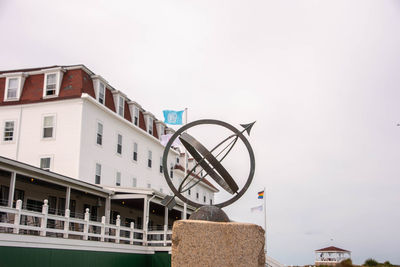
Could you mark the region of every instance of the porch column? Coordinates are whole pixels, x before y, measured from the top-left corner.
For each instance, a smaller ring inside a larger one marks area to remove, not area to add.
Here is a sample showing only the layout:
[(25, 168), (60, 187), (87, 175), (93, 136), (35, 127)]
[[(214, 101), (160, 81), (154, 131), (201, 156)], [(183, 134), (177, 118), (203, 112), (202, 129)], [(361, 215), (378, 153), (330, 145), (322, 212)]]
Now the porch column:
[(143, 199), (144, 203), (143, 208), (143, 245), (146, 246), (147, 244), (147, 228), (148, 224), (147, 224), (148, 204), (148, 199), (147, 194)]
[(185, 220), (187, 219), (187, 203), (184, 203), (183, 210), (183, 217), (180, 219)]
[(111, 197), (109, 196), (107, 196), (105, 200), (105, 213), (106, 223), (109, 224), (110, 222), (110, 218), (111, 202)]
[(70, 207), (70, 203), (71, 187), (69, 186), (67, 186), (66, 191), (65, 206), (66, 211), (68, 209), (69, 211)]
[(146, 229), (147, 225), (147, 214), (148, 206), (147, 208), (148, 201), (148, 197), (146, 196), (142, 199), (144, 200), (143, 211), (143, 230), (148, 230)]
[(15, 189), (16, 179), (16, 172), (12, 172), (11, 175), (10, 179), (10, 183), (8, 199), (8, 206), (11, 207), (13, 206), (13, 202)]
[(169, 213), (168, 207), (164, 207), (164, 226), (167, 226), (168, 228), (168, 211)]

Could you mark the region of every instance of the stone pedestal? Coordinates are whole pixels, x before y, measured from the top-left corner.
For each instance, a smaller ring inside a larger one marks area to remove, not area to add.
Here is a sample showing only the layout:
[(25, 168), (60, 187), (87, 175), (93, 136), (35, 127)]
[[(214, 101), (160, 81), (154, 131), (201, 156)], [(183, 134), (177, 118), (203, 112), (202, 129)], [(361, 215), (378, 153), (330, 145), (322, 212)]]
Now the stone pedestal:
[(265, 267), (265, 261), (264, 246), (265, 242), (264, 231), (260, 226), (252, 224), (231, 222), (227, 223), (222, 223), (192, 220), (183, 220), (174, 222), (172, 238), (172, 258), (171, 256), (172, 267)]

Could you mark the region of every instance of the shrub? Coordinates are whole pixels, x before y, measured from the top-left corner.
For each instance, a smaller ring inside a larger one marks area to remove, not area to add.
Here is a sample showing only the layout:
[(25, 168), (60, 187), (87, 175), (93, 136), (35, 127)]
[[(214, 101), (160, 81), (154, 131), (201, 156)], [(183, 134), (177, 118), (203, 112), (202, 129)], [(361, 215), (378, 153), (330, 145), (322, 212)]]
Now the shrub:
[(364, 264), (366, 266), (377, 266), (378, 264), (379, 263), (375, 260), (371, 258), (370, 258), (366, 260)]
[(341, 261), (338, 266), (345, 267), (351, 267), (353, 266), (352, 261), (351, 259), (348, 259)]
[(392, 266), (392, 265), (389, 261), (385, 261), (383, 264), (386, 266)]

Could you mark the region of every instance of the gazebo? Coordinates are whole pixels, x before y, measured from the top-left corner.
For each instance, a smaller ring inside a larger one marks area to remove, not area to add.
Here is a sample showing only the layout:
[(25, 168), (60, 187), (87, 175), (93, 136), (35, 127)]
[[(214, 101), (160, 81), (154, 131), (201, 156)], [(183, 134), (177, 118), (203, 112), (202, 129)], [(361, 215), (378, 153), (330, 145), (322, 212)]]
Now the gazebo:
[(316, 250), (315, 251), (316, 256), (315, 263), (316, 266), (323, 265), (335, 265), (340, 262), (344, 260), (352, 258), (351, 257), (351, 251), (332, 246)]

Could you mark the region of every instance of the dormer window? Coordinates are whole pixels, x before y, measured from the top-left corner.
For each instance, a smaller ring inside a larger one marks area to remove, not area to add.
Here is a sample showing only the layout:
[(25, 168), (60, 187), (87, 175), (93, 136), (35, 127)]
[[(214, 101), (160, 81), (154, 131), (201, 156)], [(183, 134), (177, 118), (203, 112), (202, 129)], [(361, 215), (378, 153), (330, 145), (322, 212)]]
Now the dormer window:
[(164, 136), (164, 126), (162, 125), (160, 125), (159, 130), (159, 134), (158, 132), (159, 137), (160, 141), (163, 134)]
[(45, 96), (55, 96), (56, 94), (57, 76), (54, 72), (53, 74), (47, 74), (46, 77), (46, 83)]
[(59, 95), (59, 91), (62, 78), (63, 71), (61, 69), (58, 71), (54, 72), (49, 72), (44, 74), (44, 83), (43, 94), (43, 98), (47, 98), (56, 97)]
[(154, 118), (150, 117), (148, 119), (148, 133), (151, 135), (153, 135), (153, 119)]
[(4, 100), (7, 101), (18, 101), (21, 95), (21, 93), (24, 83), (26, 75), (22, 73), (18, 73), (18, 74), (14, 73), (6, 76), (6, 81), (4, 95)]
[(118, 114), (123, 117), (124, 115), (124, 98), (121, 96), (119, 96), (118, 107)]
[(100, 82), (99, 83), (98, 99), (99, 103), (104, 104), (105, 102), (105, 87), (104, 83)]
[(134, 125), (138, 126), (139, 122), (139, 109), (135, 107), (134, 110)]
[(7, 95), (7, 99), (16, 99), (17, 97), (18, 83), (19, 79), (17, 78), (11, 78), (8, 80)]

